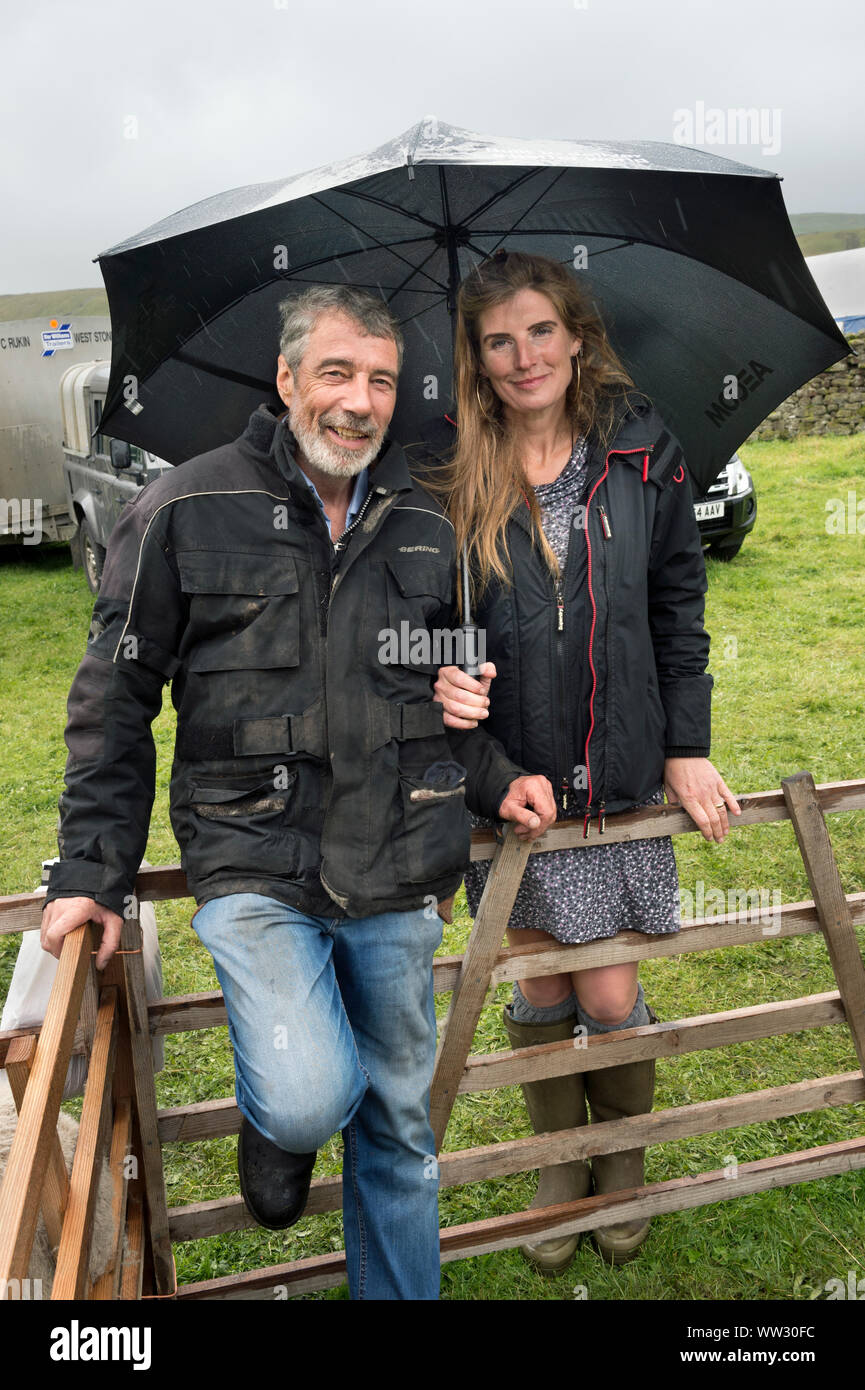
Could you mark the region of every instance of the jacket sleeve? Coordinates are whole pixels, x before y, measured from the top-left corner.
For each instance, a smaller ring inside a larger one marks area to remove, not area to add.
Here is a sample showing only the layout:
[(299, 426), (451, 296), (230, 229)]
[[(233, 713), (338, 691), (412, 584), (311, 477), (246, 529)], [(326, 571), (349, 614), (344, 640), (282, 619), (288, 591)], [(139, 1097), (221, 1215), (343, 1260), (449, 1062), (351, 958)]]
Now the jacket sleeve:
[(175, 655), (186, 620), (177, 573), (158, 536), (150, 488), (145, 488), (122, 512), (110, 538), (98, 599), (95, 604), (86, 651), (71, 686), (67, 706), (65, 786), (59, 801), (59, 861), (52, 866), (45, 903), (59, 897), (87, 896), (122, 915), (134, 890), (136, 876), (144, 854), (155, 791), (155, 749), (150, 725), (162, 706), (162, 689), (180, 664)]
[[(531, 775), (508, 757), (502, 744), (480, 724), (473, 730), (460, 730), (444, 727), (454, 758), (467, 768), (466, 803), (470, 811), (490, 819), (497, 819), (500, 806), (507, 794), (510, 785), (516, 778)], [(451, 631), (456, 632), (460, 626), (459, 614), (455, 605), (442, 613), (441, 621), (447, 623)]]
[(708, 586), (699, 531), (694, 514), (689, 475), (685, 468), (681, 482), (670, 480), (660, 494), (655, 515), (648, 573), (648, 612), (661, 700), (666, 716), (665, 756), (709, 756), (711, 741), (711, 692), (714, 678), (707, 671), (710, 641), (704, 626), (704, 596)]
[(509, 786), (516, 778), (531, 775), (509, 759), (499, 741), (479, 726), (472, 730), (445, 729), (454, 757), (467, 769), (466, 790), (466, 804), (471, 812), (497, 820), (500, 807), (507, 794)]

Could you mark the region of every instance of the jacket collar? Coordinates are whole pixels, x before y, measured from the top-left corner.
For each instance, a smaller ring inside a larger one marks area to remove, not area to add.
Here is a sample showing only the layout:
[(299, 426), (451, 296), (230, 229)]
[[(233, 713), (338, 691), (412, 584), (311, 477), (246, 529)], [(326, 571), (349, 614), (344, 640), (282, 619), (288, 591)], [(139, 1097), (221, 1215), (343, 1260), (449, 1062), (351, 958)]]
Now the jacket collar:
[[(288, 425), (287, 415), (280, 419), (275, 407), (263, 404), (251, 415), (243, 438), (256, 453), (270, 455), (282, 476), (306, 501), (309, 497), (308, 483), (297, 464), (295, 456), (296, 443)], [(369, 467), (370, 488), (383, 492), (412, 490), (413, 484), (402, 448), (392, 439), (386, 435), (378, 456)]]
[(605, 451), (596, 438), (591, 441), (601, 459), (605, 461), (607, 453), (618, 456), (620, 463), (628, 464), (643, 473), (646, 453), (649, 455), (649, 466), (645, 478), (660, 489), (664, 487), (673, 471), (683, 460), (683, 452), (677, 439), (670, 433), (656, 408), (637, 391), (629, 391), (617, 402), (615, 427), (612, 444)]
[[(630, 391), (616, 400), (614, 422), (610, 443), (605, 446), (594, 431), (588, 437), (586, 488), (590, 488), (605, 471), (608, 455), (611, 463), (618, 455), (618, 463), (631, 465), (642, 473), (646, 454), (651, 462), (646, 478), (659, 488), (664, 487), (676, 450), (676, 463), (681, 456), (681, 451), (676, 440), (668, 432), (661, 417), (651, 404), (638, 392)], [(521, 506), (514, 514), (514, 518), (527, 532), (529, 528), (529, 509)]]

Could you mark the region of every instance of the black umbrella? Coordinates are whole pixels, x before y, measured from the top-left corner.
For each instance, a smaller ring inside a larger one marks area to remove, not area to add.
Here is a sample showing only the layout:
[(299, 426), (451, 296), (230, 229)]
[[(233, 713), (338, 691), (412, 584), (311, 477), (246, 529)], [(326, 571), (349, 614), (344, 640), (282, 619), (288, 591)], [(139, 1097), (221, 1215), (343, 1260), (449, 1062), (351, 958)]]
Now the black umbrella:
[(375, 152), (292, 178), (233, 190), (194, 204), (100, 255), (113, 324), (112, 366), (102, 429), (176, 463), (237, 437), (257, 404), (274, 396), (279, 302), (293, 286), (349, 282), (381, 294), (403, 326), (407, 351), (391, 433), (409, 443), (421, 423), (450, 405), (452, 318), (456, 285), (472, 266), (499, 246), (551, 256), (586, 275), (615, 347), (639, 387), (648, 394), (679, 439), (697, 485), (706, 486), (757, 424), (795, 389), (849, 351), (806, 266), (786, 214), (777, 175), (675, 144), (530, 141), (479, 136), (429, 118)]

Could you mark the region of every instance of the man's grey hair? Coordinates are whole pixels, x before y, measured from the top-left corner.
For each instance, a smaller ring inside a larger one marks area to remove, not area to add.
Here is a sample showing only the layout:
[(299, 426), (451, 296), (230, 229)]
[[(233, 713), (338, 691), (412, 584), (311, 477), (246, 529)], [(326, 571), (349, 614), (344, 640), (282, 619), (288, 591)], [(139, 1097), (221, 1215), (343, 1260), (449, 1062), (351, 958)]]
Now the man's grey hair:
[(278, 305), (281, 318), (280, 351), (292, 372), (296, 373), (307, 349), (310, 335), (320, 315), (327, 312), (341, 312), (354, 321), (365, 335), (392, 339), (397, 347), (398, 371), (402, 365), (404, 348), (403, 339), (399, 326), (383, 300), (364, 290), (348, 285), (337, 284), (316, 286), (289, 296)]

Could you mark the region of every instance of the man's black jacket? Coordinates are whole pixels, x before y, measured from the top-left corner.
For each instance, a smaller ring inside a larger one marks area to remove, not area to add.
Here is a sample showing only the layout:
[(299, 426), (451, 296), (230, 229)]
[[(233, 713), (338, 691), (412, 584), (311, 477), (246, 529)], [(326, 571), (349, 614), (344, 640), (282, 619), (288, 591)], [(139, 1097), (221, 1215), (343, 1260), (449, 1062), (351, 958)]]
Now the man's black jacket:
[[(606, 447), (590, 435), (586, 481), (571, 531), (566, 568), (558, 588), (531, 537), (528, 505), (519, 507), (508, 523), (507, 538), (514, 581), (509, 589), (494, 581), (477, 604), (473, 617), (486, 636), (485, 659), (497, 663), (486, 728), (522, 767), (548, 777), (567, 816), (620, 811), (648, 799), (662, 783), (665, 756), (709, 756), (712, 676), (706, 672), (710, 640), (704, 628), (705, 564), (682, 450), (655, 409), (638, 393), (630, 392), (617, 401), (617, 423)], [(426, 427), (421, 441), (406, 450), (413, 473), (421, 480), (451, 452), (455, 436), (454, 425), (446, 416)]]
[(483, 729), (445, 733), (441, 705), (431, 698), (436, 652), (400, 651), (401, 662), (382, 659), (387, 631), (431, 630), (450, 623), (455, 569), (454, 530), (437, 503), (412, 481), (401, 448), (388, 443), (371, 469), (367, 502), (336, 550), (293, 455), (288, 427), (262, 406), (238, 441), (186, 462), (150, 485), (124, 509), (112, 535), (86, 653), (72, 684), (68, 704), (66, 788), (60, 799), (59, 861), (51, 871), (47, 898), (85, 895), (122, 914), (145, 849), (155, 784), (155, 751), (150, 727), (169, 679), (178, 720), (170, 794), (171, 819), (191, 893), (199, 903), (231, 893), (252, 892), (274, 897), (313, 914), (356, 917), (417, 907), (456, 891), (469, 856), (468, 808), (494, 817), (512, 780), (524, 773)]

